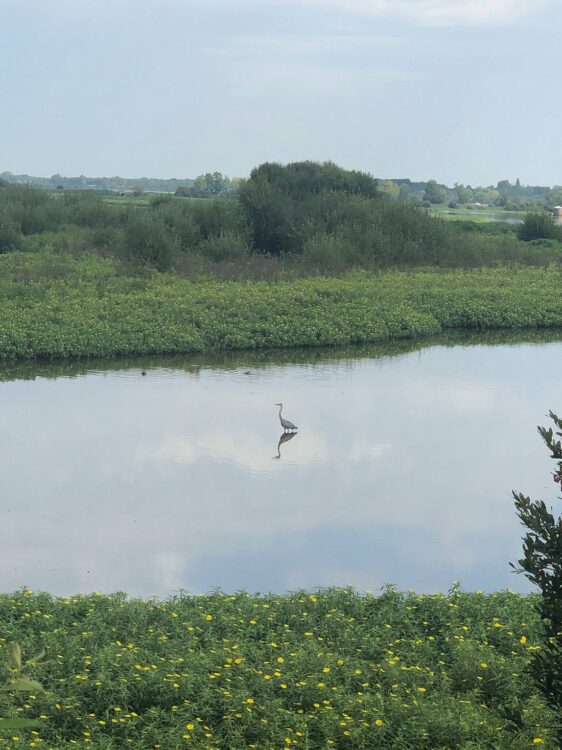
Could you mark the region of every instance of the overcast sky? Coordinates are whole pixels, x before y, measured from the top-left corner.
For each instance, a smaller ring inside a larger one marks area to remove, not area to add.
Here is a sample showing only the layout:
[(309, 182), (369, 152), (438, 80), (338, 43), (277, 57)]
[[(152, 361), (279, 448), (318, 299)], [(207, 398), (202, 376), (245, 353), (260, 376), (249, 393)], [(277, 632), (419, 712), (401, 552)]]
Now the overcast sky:
[(523, 184), (562, 184), (562, 0), (0, 0), (0, 170), (47, 176), (59, 171), (63, 175), (185, 177), (216, 170), (232, 176), (246, 176), (252, 167), (264, 161), (329, 160), (382, 177), (434, 178), (445, 183), (495, 184), (499, 179), (520, 179)]

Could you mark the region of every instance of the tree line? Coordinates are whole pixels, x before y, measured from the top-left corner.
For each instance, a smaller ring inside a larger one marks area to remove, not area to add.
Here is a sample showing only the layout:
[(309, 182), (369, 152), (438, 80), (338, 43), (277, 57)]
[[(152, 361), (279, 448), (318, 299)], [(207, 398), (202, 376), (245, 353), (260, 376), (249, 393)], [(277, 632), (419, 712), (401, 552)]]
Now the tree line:
[(381, 189), (376, 179), (364, 172), (345, 170), (332, 163), (300, 162), (284, 165), (266, 162), (253, 170), (247, 180), (241, 180), (236, 189), (206, 197), (205, 189), (223, 185), (212, 175), (198, 183), (203, 196), (192, 194), (182, 197), (166, 194), (155, 195), (147, 205), (114, 205), (94, 191), (47, 192), (27, 187), (5, 187), (0, 189), (0, 253), (16, 250), (37, 251), (47, 247), (60, 252), (92, 251), (163, 270), (181, 267), (188, 260), (202, 259), (211, 263), (243, 263), (251, 257), (281, 258), (314, 271), (337, 272), (352, 268), (412, 267), (426, 265), (470, 267), (501, 262), (544, 263), (560, 258), (561, 247), (555, 234), (547, 242), (521, 243), (512, 227), (443, 221)]
[[(386, 179), (379, 178), (377, 182), (379, 190), (414, 205), (426, 206), (445, 204), (451, 207), (464, 206), (492, 206), (502, 209), (517, 211), (536, 209), (549, 209), (562, 204), (562, 186), (538, 186), (522, 185), (518, 177), (513, 183), (507, 179), (499, 180), (496, 185), (474, 187), (457, 183), (451, 187), (432, 179), (418, 182), (407, 179)], [(7, 172), (0, 173), (0, 185), (21, 185), (43, 189), (98, 190), (104, 192), (168, 192), (185, 197), (210, 197), (235, 193), (243, 180), (228, 177), (217, 171), (192, 178), (180, 178), (160, 179), (156, 178), (90, 177), (83, 175), (76, 177), (65, 177), (58, 173), (46, 178)]]

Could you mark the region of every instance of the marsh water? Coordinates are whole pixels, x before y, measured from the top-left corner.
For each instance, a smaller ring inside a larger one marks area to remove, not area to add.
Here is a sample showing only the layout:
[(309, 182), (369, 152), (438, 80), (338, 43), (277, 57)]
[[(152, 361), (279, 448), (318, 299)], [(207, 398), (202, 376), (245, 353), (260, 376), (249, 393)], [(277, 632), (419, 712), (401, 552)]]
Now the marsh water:
[[(533, 340), (496, 336), (336, 351), (300, 351), (56, 365), (2, 366), (0, 388), (0, 566), (3, 592), (25, 586), (58, 594), (122, 590), (134, 595), (168, 595), (178, 590), (279, 591), (347, 584), (375, 592), (387, 583), (420, 591), (445, 591), (457, 580), (467, 589), (528, 591), (525, 579), (510, 572), (508, 562), (519, 556), (521, 533), (511, 498), (512, 488), (556, 503), (552, 463), (536, 431), (549, 409), (562, 411), (562, 337), (560, 333)], [(299, 426), (298, 434), (283, 441), (275, 402), (284, 402), (284, 415)]]

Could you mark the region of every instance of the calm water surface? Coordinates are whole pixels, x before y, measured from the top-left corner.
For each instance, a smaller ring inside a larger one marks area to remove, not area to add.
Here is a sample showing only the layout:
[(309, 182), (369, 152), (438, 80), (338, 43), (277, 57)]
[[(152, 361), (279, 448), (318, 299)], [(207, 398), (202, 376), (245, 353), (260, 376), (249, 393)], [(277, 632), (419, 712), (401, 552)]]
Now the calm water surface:
[[(511, 488), (554, 502), (556, 495), (551, 462), (535, 430), (549, 409), (562, 411), (562, 340), (539, 343), (434, 345), (415, 351), (389, 349), (340, 355), (320, 352), (226, 357), (220, 360), (187, 359), (142, 361), (105, 366), (40, 367), (0, 371), (0, 443), (1, 447), (0, 558), (3, 592), (25, 585), (57, 594), (123, 590), (135, 595), (166, 595), (181, 588), (199, 593), (219, 586), (225, 590), (274, 591), (347, 584), (376, 592), (385, 582), (420, 591), (445, 590), (456, 580), (469, 589), (528, 589), (524, 579), (509, 572), (508, 562), (519, 556), (521, 531), (513, 510)], [(284, 401), (286, 416), (300, 426), (297, 435), (281, 445), (276, 401)]]

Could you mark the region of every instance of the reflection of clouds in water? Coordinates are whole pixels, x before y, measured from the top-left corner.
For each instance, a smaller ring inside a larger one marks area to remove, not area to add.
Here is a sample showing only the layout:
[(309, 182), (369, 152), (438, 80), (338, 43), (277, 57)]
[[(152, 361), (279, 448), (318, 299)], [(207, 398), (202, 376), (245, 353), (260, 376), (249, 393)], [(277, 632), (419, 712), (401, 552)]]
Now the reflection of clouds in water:
[[(262, 471), (269, 472), (277, 470), (271, 460), (271, 454), (266, 447), (264, 438), (249, 430), (229, 434), (224, 431), (211, 431), (206, 434), (188, 437), (180, 436), (169, 436), (157, 444), (138, 446), (134, 460), (140, 463), (153, 460), (158, 461), (170, 461), (182, 464), (190, 464), (206, 458), (211, 458), (215, 461), (226, 461), (256, 472)], [(318, 461), (329, 463), (333, 462), (360, 461), (366, 459), (377, 459), (390, 449), (390, 445), (384, 443), (366, 444), (353, 440), (353, 435), (349, 436), (352, 443), (331, 443), (330, 434), (324, 435), (311, 432), (306, 434), (300, 433), (288, 434), (282, 443), (296, 437), (298, 444), (291, 445), (290, 462), (293, 466), (306, 467)]]
[[(277, 589), (348, 583), (375, 590), (385, 582), (426, 590), (446, 589), (455, 578), (475, 587), (499, 588), (514, 582), (507, 572), (507, 561), (519, 555), (521, 533), (510, 502), (512, 486), (533, 494), (537, 482), (542, 493), (550, 465), (535, 434), (535, 426), (560, 393), (554, 366), (560, 355), (560, 344), (541, 347), (452, 349), (436, 348), (386, 361), (363, 360), (355, 366), (280, 368), (264, 369), (257, 378), (232, 378), (229, 373), (204, 372), (196, 379), (174, 371), (157, 378), (83, 377), (74, 380), (0, 384), (0, 443), (5, 454), (0, 473), (4, 494), (0, 517), (2, 531), (0, 557), (8, 589), (25, 584), (57, 593), (98, 589), (147, 594), (185, 587), (196, 592), (214, 587)], [(284, 450), (282, 462), (272, 460), (279, 438), (275, 401), (291, 402), (291, 412), (302, 431)]]
[[(406, 394), (406, 398), (421, 395), (426, 406), (430, 406), (432, 410), (444, 408), (457, 414), (476, 416), (488, 414), (496, 402), (496, 396), (491, 388), (476, 382), (461, 381), (451, 384), (444, 380), (440, 382), (434, 382), (424, 390), (418, 389)], [(412, 407), (419, 405), (419, 401), (411, 398)]]

